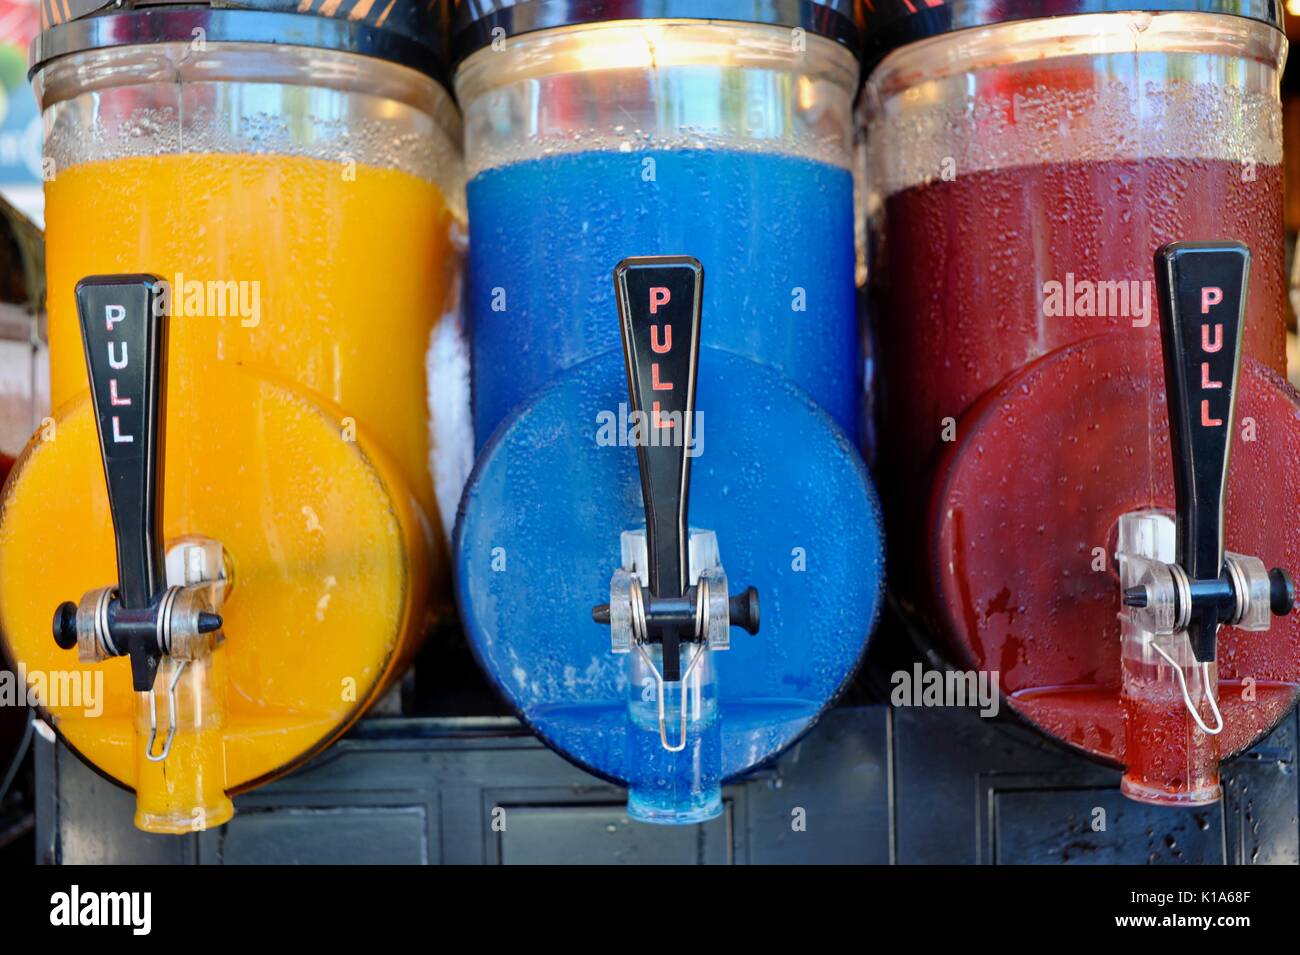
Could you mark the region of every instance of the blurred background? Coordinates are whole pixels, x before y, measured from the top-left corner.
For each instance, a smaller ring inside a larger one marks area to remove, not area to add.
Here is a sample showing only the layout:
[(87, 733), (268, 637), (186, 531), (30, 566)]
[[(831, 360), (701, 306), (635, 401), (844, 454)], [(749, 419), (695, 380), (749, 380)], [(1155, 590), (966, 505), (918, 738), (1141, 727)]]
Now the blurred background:
[(39, 9), (35, 0), (0, 0), (0, 194), (21, 212), (39, 224), (43, 221), (43, 196), (40, 177), (41, 129), (35, 98), (26, 78), (29, 45), (39, 30)]

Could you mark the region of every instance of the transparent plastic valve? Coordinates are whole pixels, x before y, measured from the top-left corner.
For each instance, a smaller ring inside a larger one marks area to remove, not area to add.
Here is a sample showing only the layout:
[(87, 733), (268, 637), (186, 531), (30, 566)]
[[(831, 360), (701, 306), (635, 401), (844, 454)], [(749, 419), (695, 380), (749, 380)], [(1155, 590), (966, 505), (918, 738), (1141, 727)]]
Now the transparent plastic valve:
[[(726, 576), (721, 567), (715, 564), (703, 570), (696, 582), (699, 593), (700, 610), (703, 614), (702, 635), (705, 645), (711, 650), (724, 650), (730, 647), (730, 623), (729, 590)], [(716, 539), (713, 544), (716, 550)]]
[(633, 818), (644, 822), (687, 824), (705, 821), (721, 814), (721, 738), (716, 678), (710, 649), (696, 642), (683, 646), (683, 681), (665, 684), (655, 675), (662, 672), (662, 653), (659, 644), (646, 645), (627, 657), (628, 691), (628, 748), (633, 777), (629, 782), (628, 813)]
[[(227, 822), (234, 814), (233, 804), (226, 792), (225, 737), (227, 677), (221, 634), (214, 639), (173, 645), (171, 653), (162, 657), (152, 692), (135, 693), (137, 827), (148, 832), (176, 834), (204, 830)], [(178, 539), (166, 554), (167, 585), (205, 592), (211, 608), (221, 607), (230, 582), (225, 577), (223, 548), (219, 542), (198, 536)]]
[(636, 592), (642, 587), (639, 576), (634, 572), (619, 567), (611, 577), (610, 598), (611, 651), (617, 654), (630, 653), (635, 645), (634, 628), (634, 607), (636, 603)]
[(1196, 805), (1212, 803), (1220, 799), (1218, 731), (1223, 725), (1217, 704), (1217, 664), (1197, 662), (1186, 632), (1179, 630), (1170, 568), (1175, 556), (1175, 525), (1172, 517), (1164, 511), (1146, 510), (1122, 515), (1119, 526), (1118, 558), (1122, 589), (1146, 585), (1149, 598), (1147, 607), (1125, 609), (1121, 616), (1122, 666), (1126, 772), (1121, 782), (1122, 793), (1135, 800), (1164, 805)]
[(621, 537), (622, 566), (611, 581), (610, 620), (614, 652), (626, 652), (625, 668), (628, 690), (627, 743), (630, 769), (628, 811), (631, 818), (654, 823), (689, 824), (710, 820), (721, 813), (721, 743), (716, 675), (712, 657), (715, 649), (726, 649), (729, 639), (728, 593), (715, 533), (691, 529), (688, 543), (690, 578), (698, 593), (697, 614), (702, 612), (700, 640), (682, 643), (682, 681), (665, 683), (661, 644), (637, 641), (636, 601), (629, 598), (640, 587), (649, 588), (645, 530), (625, 531)]
[(1227, 552), (1225, 556), (1225, 566), (1240, 594), (1244, 596), (1243, 617), (1234, 626), (1243, 630), (1259, 632), (1270, 630), (1273, 614), (1270, 606), (1271, 584), (1269, 571), (1264, 561), (1256, 557)]
[[(220, 649), (195, 661), (163, 657), (153, 693), (136, 693), (137, 782), (136, 826), (148, 832), (176, 834), (207, 829), (228, 821), (234, 814), (233, 804), (225, 791), (226, 781), (224, 740), (226, 676), (224, 651)], [(164, 759), (149, 759), (165, 751)]]

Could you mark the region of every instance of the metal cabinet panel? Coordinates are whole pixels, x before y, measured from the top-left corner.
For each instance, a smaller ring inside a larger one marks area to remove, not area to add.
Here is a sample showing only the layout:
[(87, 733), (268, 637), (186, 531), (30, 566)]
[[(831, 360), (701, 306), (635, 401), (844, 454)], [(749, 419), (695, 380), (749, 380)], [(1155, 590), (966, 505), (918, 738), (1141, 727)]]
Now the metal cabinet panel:
[[(413, 862), (477, 864), (550, 862), (801, 863), (854, 862), (947, 863), (1268, 863), (1300, 861), (1294, 714), (1259, 747), (1224, 766), (1224, 802), (1214, 807), (1171, 809), (1133, 804), (1118, 793), (1119, 772), (1086, 761), (1019, 725), (981, 719), (969, 710), (872, 706), (836, 708), (778, 761), (725, 788), (725, 817), (703, 826), (671, 828), (628, 821), (622, 790), (583, 772), (540, 744), (511, 719), (498, 717), (447, 719), (371, 718), (299, 772), (236, 799), (236, 819), (219, 830), (183, 837), (148, 836), (132, 828), (133, 796), (100, 778), (62, 747), (41, 739), (37, 751), (37, 842), (41, 861), (202, 863), (267, 862)], [(1105, 828), (1094, 826), (1102, 809)]]
[(1188, 810), (1153, 810), (1125, 798), (1116, 788), (1091, 786), (1043, 788), (1030, 778), (1031, 788), (1000, 788), (992, 790), (991, 806), (995, 836), (990, 854), (996, 864), (1174, 864), (1190, 862), (1223, 861), (1223, 804)]
[[(1224, 799), (1216, 806), (1176, 808), (1140, 804), (1119, 795), (1119, 771), (1091, 762), (1014, 722), (981, 719), (966, 709), (919, 708), (894, 710), (895, 823), (899, 863), (1095, 863), (1208, 864), (1300, 861), (1300, 828), (1297, 824), (1296, 718), (1294, 713), (1258, 747), (1226, 764), (1222, 773)], [(1099, 817), (1105, 828), (1093, 828)]]
[(219, 860), (225, 864), (344, 864), (357, 861), (384, 864), (428, 864), (431, 854), (426, 835), (428, 827), (427, 812), (423, 806), (342, 806), (323, 808), (293, 808), (265, 809), (241, 812), (219, 831)]
[(723, 864), (731, 862), (730, 836), (732, 804), (727, 800), (721, 817), (699, 826), (658, 826), (652, 834), (645, 833), (645, 826), (629, 819), (622, 803), (608, 804), (504, 807), (503, 828), (497, 834), (497, 860), (503, 864)]

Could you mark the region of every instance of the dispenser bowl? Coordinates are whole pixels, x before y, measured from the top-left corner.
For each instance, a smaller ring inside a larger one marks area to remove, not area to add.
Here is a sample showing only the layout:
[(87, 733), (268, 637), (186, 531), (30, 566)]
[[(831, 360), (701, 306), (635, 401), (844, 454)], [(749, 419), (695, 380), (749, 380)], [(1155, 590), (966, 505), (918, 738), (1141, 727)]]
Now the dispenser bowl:
[[(721, 730), (721, 777), (735, 776), (775, 755), (809, 729), (855, 671), (882, 598), (883, 556), (878, 503), (861, 459), (846, 435), (814, 401), (775, 370), (707, 345), (700, 350), (698, 407), (703, 414), (702, 451), (691, 466), (691, 526), (715, 531), (727, 577), (756, 587), (762, 599), (762, 628), (754, 637), (733, 631), (730, 650), (711, 653), (716, 668)], [(599, 417), (626, 401), (623, 355), (611, 350), (582, 364), (506, 418), (482, 450), (462, 501), (453, 548), (458, 575), (457, 596), (472, 648), (510, 706), (551, 746), (588, 771), (623, 784), (633, 778), (627, 732), (627, 681), (622, 657), (611, 653), (609, 628), (591, 621), (591, 606), (609, 593), (611, 572), (619, 565), (619, 532), (645, 526), (635, 447), (597, 441)]]
[[(941, 618), (964, 665), (1000, 672), (1002, 689), (1014, 711), (1057, 739), (1114, 764), (1129, 765), (1121, 694), (1120, 583), (1114, 558), (1120, 514), (1151, 508), (1173, 508), (1174, 492), (1157, 329), (1105, 334), (1054, 351), (1008, 379), (958, 421), (959, 439), (943, 461), (931, 519), (932, 562)], [(1300, 567), (1300, 529), (1286, 517), (1288, 502), (1300, 499), (1300, 476), (1293, 465), (1300, 451), (1300, 394), (1264, 364), (1246, 356), (1242, 365), (1224, 530), (1229, 550), (1260, 556), (1268, 566)], [(1300, 692), (1300, 615), (1291, 612), (1260, 634), (1225, 626), (1219, 633), (1219, 700), (1225, 726), (1218, 743), (1223, 758), (1257, 743), (1290, 709)], [(1182, 701), (1174, 698), (1170, 708), (1182, 726)]]
[[(239, 792), (301, 763), (341, 734), (387, 686), (411, 652), (404, 636), (424, 624), (431, 572), (431, 540), (398, 468), (363, 431), (354, 442), (339, 440), (344, 426), (336, 409), (320, 406), (310, 395), (232, 368), (210, 371), (210, 385), (170, 404), (164, 537), (201, 534), (224, 544), (231, 584), (223, 615), (225, 621), (226, 717), (222, 740), (226, 790)], [(56, 645), (50, 633), (51, 610), (70, 597), (115, 579), (114, 539), (91, 405), (84, 397), (57, 411), (52, 428), (39, 431), (15, 466), (0, 509), (0, 619), (4, 648), (34, 689), (44, 716), (70, 746), (110, 779), (134, 789), (138, 770), (133, 687), (127, 657), (87, 664)], [(168, 763), (174, 780), (184, 778), (184, 765)], [(172, 382), (173, 399), (185, 393), (183, 382)]]

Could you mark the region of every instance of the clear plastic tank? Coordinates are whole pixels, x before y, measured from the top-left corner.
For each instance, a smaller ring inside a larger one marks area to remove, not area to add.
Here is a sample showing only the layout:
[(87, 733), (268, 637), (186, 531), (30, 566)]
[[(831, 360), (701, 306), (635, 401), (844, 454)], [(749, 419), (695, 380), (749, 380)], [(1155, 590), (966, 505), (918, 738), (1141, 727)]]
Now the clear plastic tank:
[[(1295, 625), (1280, 622), (1269, 636), (1224, 632), (1218, 674), (1227, 729), (1218, 741), (1205, 739), (1185, 708), (1176, 668), (1120, 653), (1116, 523), (1126, 510), (1172, 506), (1170, 449), (1152, 256), (1159, 247), (1176, 240), (1245, 242), (1253, 255), (1244, 332), (1243, 419), (1289, 434), (1282, 385), (1287, 290), (1282, 214), (1282, 145), (1279, 81), (1287, 40), (1273, 23), (1224, 13), (1089, 13), (1039, 18), (1035, 4), (1009, 4), (1000, 12), (958, 0), (941, 6), (951, 29), (903, 46), (881, 60), (864, 87), (869, 271), (878, 360), (882, 497), (889, 520), (893, 587), (946, 637), (959, 664), (998, 672), (1015, 709), (1054, 736), (1128, 766), (1172, 801), (1217, 794), (1217, 760), (1267, 732), (1294, 699), (1300, 663), (1285, 651)], [(1291, 489), (1272, 485), (1291, 437), (1267, 449), (1247, 434), (1235, 445), (1227, 521), (1229, 547), (1283, 562), (1298, 546), (1294, 534), (1267, 519), (1268, 507), (1291, 506)], [(1259, 691), (1244, 702), (1243, 678)]]
[[(0, 556), (0, 611), (8, 650), (32, 671), (74, 671), (103, 682), (100, 711), (50, 699), (44, 708), (67, 743), (109, 776), (138, 790), (140, 826), (170, 832), (207, 828), (230, 815), (227, 796), (281, 773), (330, 743), (392, 683), (447, 600), (445, 538), (431, 470), (449, 449), (432, 446), (426, 352), (455, 300), (459, 260), (453, 237), (463, 217), (458, 115), (449, 96), (428, 73), (369, 51), (413, 49), (369, 25), (288, 14), (169, 7), (136, 10), (64, 24), (43, 35), (33, 82), (44, 116), (51, 391), (56, 427), (32, 441), (7, 491)], [(153, 696), (133, 693), (126, 659), (83, 664), (51, 642), (48, 617), (58, 602), (118, 580), (74, 289), (84, 276), (147, 272), (168, 283), (170, 303), (163, 522), (167, 541), (194, 534), (221, 543), (225, 557), (224, 644), (186, 667), (165, 659)], [(168, 733), (175, 676), (178, 734), (164, 763), (144, 757), (151, 734), (158, 754)]]

